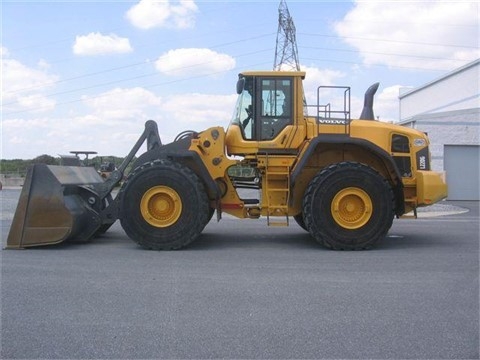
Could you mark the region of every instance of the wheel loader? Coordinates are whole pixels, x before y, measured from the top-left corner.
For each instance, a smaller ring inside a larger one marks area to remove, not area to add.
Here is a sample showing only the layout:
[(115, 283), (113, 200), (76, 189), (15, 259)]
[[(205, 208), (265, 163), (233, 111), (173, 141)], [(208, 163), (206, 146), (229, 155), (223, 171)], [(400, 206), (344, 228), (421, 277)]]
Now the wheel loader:
[[(320, 96), (334, 87), (318, 87), (317, 105), (306, 105), (303, 86), (305, 72), (250, 71), (239, 74), (236, 87), (238, 98), (229, 128), (213, 127), (200, 132), (190, 131), (181, 132), (170, 144), (162, 144), (156, 123), (150, 120), (145, 123), (145, 129), (123, 162), (105, 181), (92, 168), (84, 167), (35, 165), (28, 171), (7, 241), (7, 248), (23, 248), (60, 243), (66, 241), (88, 241), (103, 233), (117, 220), (131, 239), (146, 249), (171, 250), (184, 248), (197, 238), (216, 212), (218, 222), (225, 213), (240, 219), (265, 219), (266, 226), (287, 226), (293, 220), (323, 246), (337, 250), (360, 250), (370, 248), (387, 235), (394, 219), (409, 213), (416, 217), (417, 208), (435, 203), (447, 196), (447, 187), (443, 174), (430, 170), (429, 138), (420, 131), (374, 120), (373, 99), (379, 83), (372, 85), (365, 94), (364, 109), (357, 120), (350, 117), (350, 89), (342, 86), (343, 106), (336, 110), (329, 104), (321, 105)], [(129, 163), (132, 168), (115, 197), (111, 191), (121, 180)], [(148, 150), (137, 157), (137, 153), (145, 142)]]

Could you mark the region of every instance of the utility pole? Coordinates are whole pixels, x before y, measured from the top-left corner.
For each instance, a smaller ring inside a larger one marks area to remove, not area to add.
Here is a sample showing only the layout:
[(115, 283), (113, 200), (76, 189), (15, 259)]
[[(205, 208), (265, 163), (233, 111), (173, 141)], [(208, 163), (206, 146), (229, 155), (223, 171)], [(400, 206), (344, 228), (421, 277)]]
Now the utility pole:
[(278, 29), (276, 43), (275, 57), (273, 70), (280, 71), (280, 70), (289, 71), (300, 71), (300, 66), (298, 56), (298, 52), (296, 40), (296, 29), (292, 17), (291, 17), (285, 0), (281, 0), (278, 11), (279, 12)]

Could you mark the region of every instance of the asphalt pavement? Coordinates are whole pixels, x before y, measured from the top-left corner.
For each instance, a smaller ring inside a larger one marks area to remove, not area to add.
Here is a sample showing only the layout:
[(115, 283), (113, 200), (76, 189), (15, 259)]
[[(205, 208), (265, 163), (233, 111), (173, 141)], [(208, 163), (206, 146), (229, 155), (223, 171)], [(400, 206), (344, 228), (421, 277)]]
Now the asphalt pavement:
[[(88, 244), (69, 244), (24, 250), (1, 250), (1, 359), (246, 359), (479, 359), (479, 202), (444, 202), (420, 213), (419, 219), (396, 219), (387, 238), (373, 250), (356, 252), (330, 251), (315, 243), (308, 234), (293, 222), (286, 228), (266, 227), (266, 220), (239, 220), (226, 216), (218, 223), (214, 220), (208, 224), (201, 237), (185, 250), (165, 252), (146, 251), (128, 239), (118, 222), (102, 237)], [(1, 193), (2, 242), (4, 246), (19, 193), (5, 188)]]

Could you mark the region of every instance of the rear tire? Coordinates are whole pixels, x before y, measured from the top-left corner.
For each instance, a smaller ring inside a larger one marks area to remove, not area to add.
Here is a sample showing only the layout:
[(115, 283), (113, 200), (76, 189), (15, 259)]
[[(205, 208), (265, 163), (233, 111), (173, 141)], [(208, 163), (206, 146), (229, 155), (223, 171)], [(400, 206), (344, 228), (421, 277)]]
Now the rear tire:
[(306, 190), (303, 203), (303, 211), (305, 224), (309, 231), (316, 241), (331, 249), (340, 250), (355, 250), (368, 249), (385, 237), (392, 224), (394, 216), (394, 195), (389, 183), (375, 170), (365, 165), (354, 162), (344, 162), (335, 164), (324, 169), (312, 179)]
[(203, 184), (192, 170), (177, 163), (162, 159), (147, 163), (134, 170), (122, 187), (120, 194), (121, 211), (120, 215), (121, 225), (130, 238), (145, 248), (156, 250), (175, 250), (185, 247), (198, 237), (208, 222), (210, 211), (208, 198)]

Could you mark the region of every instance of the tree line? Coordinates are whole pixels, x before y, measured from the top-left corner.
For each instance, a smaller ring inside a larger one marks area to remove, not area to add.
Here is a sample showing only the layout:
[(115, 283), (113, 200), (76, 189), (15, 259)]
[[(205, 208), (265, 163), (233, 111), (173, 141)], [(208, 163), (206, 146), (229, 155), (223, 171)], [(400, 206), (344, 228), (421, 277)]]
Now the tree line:
[[(28, 160), (20, 159), (14, 159), (8, 160), (4, 159), (0, 159), (0, 174), (15, 174), (21, 176), (25, 176), (27, 171), (28, 167), (33, 164), (37, 164), (41, 163), (49, 165), (62, 165), (62, 159), (45, 154), (44, 154)], [(93, 166), (97, 169), (99, 169), (101, 164), (109, 162), (113, 162), (117, 168), (122, 162), (123, 158), (112, 156), (103, 157), (97, 156), (90, 159), (88, 159), (88, 163), (83, 165), (89, 166)]]

